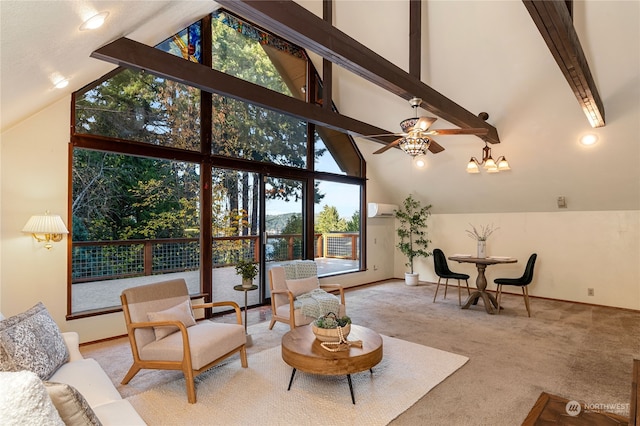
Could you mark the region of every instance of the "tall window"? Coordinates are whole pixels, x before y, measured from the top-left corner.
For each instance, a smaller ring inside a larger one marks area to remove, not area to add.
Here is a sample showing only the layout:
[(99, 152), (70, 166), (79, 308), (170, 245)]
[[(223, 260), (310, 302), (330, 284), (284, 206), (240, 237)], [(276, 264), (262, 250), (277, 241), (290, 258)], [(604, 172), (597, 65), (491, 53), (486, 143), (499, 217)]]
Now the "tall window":
[(76, 147), (73, 151), (72, 231), (71, 314), (119, 306), (120, 292), (131, 285), (132, 277), (146, 277), (163, 274), (178, 274), (185, 279), (192, 294), (200, 293), (200, 254), (199, 231), (200, 227), (198, 166), (188, 163), (85, 150)]
[[(191, 295), (212, 300), (234, 300), (243, 305), (244, 293), (232, 290), (241, 281), (233, 267), (241, 258), (259, 264), (261, 273), (255, 282), (260, 290), (250, 294), (250, 304), (262, 304), (269, 295), (265, 284), (268, 268), (275, 263), (307, 258), (333, 267), (320, 270), (322, 274), (343, 273), (362, 269), (360, 207), (364, 191), (363, 161), (352, 139), (347, 135), (232, 98), (204, 93), (194, 87), (138, 71), (119, 68), (74, 94), (72, 136), (72, 247), (69, 318), (118, 310), (121, 289), (173, 277), (185, 278)], [(319, 92), (320, 80), (303, 50), (221, 9), (161, 42), (156, 48), (189, 61), (212, 64), (214, 68), (283, 94), (310, 102), (319, 100), (306, 92)], [(212, 33), (212, 45), (202, 44), (206, 31)], [(307, 91), (309, 85), (319, 90)]]

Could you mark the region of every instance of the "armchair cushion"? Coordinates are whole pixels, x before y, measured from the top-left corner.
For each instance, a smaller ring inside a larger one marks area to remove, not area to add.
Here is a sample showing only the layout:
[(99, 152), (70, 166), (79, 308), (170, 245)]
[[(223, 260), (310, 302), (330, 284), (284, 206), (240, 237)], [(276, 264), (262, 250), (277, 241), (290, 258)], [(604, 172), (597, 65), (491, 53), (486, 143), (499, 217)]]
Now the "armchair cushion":
[[(190, 327), (196, 324), (195, 318), (192, 313), (190, 302), (189, 300), (185, 300), (177, 305), (159, 312), (151, 312), (147, 314), (150, 322), (165, 321), (181, 321), (186, 327)], [(155, 337), (157, 341), (179, 330), (177, 326), (159, 326), (154, 327)]]
[(69, 353), (59, 328), (49, 314), (45, 306), (40, 302), (26, 311), (0, 321), (0, 371), (13, 371), (28, 370), (34, 372), (43, 380), (48, 379), (58, 368), (69, 360)]
[[(212, 361), (226, 354), (236, 348), (246, 343), (246, 337), (243, 326), (238, 324), (216, 323), (209, 321), (202, 321), (186, 330), (189, 337), (192, 365), (193, 369), (198, 370)], [(142, 360), (175, 361), (180, 361), (183, 357), (182, 333), (174, 333), (162, 339), (151, 343), (143, 347), (139, 355)]]
[(293, 294), (294, 298), (296, 298), (304, 294), (310, 293), (314, 290), (319, 288), (319, 279), (315, 276), (310, 277), (298, 279), (287, 279), (286, 282), (287, 289)]

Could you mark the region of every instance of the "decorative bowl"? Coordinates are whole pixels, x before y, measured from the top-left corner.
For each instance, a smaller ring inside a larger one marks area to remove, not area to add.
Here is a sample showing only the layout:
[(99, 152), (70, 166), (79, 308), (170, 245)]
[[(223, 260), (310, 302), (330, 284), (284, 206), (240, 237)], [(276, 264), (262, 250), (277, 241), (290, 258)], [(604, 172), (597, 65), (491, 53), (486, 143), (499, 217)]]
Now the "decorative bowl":
[[(320, 328), (313, 324), (312, 325), (312, 330), (317, 340), (324, 342), (339, 342), (340, 338), (338, 332), (338, 327), (332, 329)], [(350, 332), (351, 324), (347, 324), (346, 326), (342, 327), (342, 333), (346, 340), (346, 338)]]

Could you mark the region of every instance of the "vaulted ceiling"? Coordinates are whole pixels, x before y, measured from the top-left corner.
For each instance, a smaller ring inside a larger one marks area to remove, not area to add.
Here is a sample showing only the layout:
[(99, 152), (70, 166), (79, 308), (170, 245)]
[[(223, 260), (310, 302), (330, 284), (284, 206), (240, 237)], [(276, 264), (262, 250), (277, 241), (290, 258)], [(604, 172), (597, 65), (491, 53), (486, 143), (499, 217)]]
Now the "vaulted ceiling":
[[(505, 1), (423, 1), (421, 33), (421, 81), (473, 113), (489, 112), (488, 123), (497, 129), (501, 143), (493, 146), (493, 156), (506, 155), (513, 170), (493, 175), (469, 175), (463, 170), (470, 156), (480, 157), (484, 142), (475, 136), (441, 136), (436, 139), (446, 150), (436, 155), (429, 154), (426, 170), (413, 169), (409, 156), (394, 149), (380, 155), (371, 154), (381, 145), (358, 137), (358, 144), (368, 163), (370, 201), (398, 202), (410, 191), (434, 204), (434, 212), (555, 211), (557, 196), (566, 196), (570, 209), (583, 210), (640, 209), (640, 173), (636, 164), (640, 157), (637, 136), (640, 132), (640, 5), (635, 1), (576, 1), (573, 12), (575, 29), (606, 112), (607, 125), (594, 131), (523, 2)], [(0, 4), (1, 103), (0, 122), (2, 132), (114, 68), (112, 64), (90, 57), (93, 51), (122, 36), (152, 46), (217, 7), (213, 1), (160, 1), (40, 2), (3, 0)], [(333, 23), (338, 29), (400, 68), (409, 71), (409, 1), (348, 1), (336, 0), (333, 9)], [(333, 66), (333, 98), (341, 114), (390, 131), (399, 131), (398, 122), (414, 114), (406, 100), (375, 85), (341, 67)], [(94, 32), (80, 32), (78, 28), (86, 16), (105, 9), (111, 12), (104, 27)], [(578, 138), (589, 131), (598, 135), (599, 143), (587, 148), (578, 144)], [(321, 18), (321, 0), (297, 2)], [(71, 81), (65, 89), (52, 88), (56, 73)], [(440, 117), (434, 128), (457, 127)], [(322, 58), (312, 53), (317, 69), (322, 70)]]

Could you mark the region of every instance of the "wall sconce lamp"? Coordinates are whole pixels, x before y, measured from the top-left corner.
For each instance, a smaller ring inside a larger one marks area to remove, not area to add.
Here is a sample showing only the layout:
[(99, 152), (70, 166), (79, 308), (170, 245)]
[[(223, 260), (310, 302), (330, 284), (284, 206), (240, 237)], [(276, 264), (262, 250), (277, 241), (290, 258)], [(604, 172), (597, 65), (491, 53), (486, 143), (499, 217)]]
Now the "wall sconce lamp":
[(472, 157), (467, 165), (466, 170), (469, 173), (480, 173), (480, 165), (489, 173), (496, 173), (500, 171), (506, 171), (510, 170), (509, 164), (504, 156), (500, 156), (497, 160), (494, 160), (491, 155), (491, 149), (485, 142), (485, 147), (483, 148), (483, 152), (482, 161), (478, 161), (475, 157)]
[(59, 215), (50, 215), (48, 211), (43, 215), (35, 215), (30, 218), (22, 230), (25, 233), (29, 233), (39, 242), (45, 242), (45, 248), (49, 251), (52, 247), (51, 242), (59, 242), (63, 239), (63, 235), (69, 233), (64, 223)]

